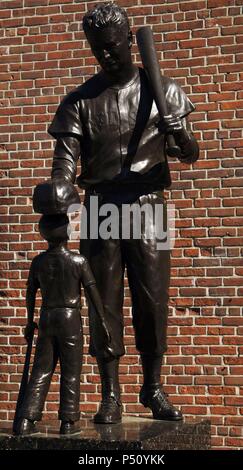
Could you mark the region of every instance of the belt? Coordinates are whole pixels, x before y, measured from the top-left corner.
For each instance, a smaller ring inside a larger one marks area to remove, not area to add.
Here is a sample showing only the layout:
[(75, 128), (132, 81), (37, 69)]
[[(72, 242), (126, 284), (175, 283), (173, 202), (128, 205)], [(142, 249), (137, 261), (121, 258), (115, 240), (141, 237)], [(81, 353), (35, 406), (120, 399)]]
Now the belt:
[(132, 189), (125, 186), (123, 187), (116, 188), (116, 190), (111, 190), (109, 187), (109, 190), (105, 191), (106, 188), (102, 188), (102, 190), (95, 188), (91, 188), (85, 193), (88, 197), (93, 195), (99, 198), (100, 203), (110, 203), (119, 206), (123, 204), (132, 204), (141, 197), (151, 194), (155, 194), (155, 193), (159, 196), (163, 198), (163, 190), (154, 187), (148, 187), (148, 185), (141, 186), (137, 187), (134, 184)]
[(138, 184), (134, 183), (136, 184), (112, 185), (107, 184), (101, 185), (96, 185), (91, 187), (86, 190), (86, 194), (95, 195), (103, 195), (107, 194), (111, 195), (114, 194), (114, 195), (131, 193), (132, 194), (140, 194), (140, 195), (153, 193), (158, 191), (163, 193), (164, 187), (158, 187), (158, 185), (144, 184)]

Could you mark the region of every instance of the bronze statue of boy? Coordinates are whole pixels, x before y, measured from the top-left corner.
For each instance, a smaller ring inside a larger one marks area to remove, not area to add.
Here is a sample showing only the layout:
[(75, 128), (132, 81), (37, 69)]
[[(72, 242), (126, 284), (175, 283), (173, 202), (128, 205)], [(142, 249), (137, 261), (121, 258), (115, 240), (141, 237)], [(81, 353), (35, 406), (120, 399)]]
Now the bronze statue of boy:
[(38, 328), (38, 336), (32, 371), (22, 405), (18, 411), (18, 419), (14, 427), (15, 434), (24, 435), (36, 432), (35, 421), (40, 421), (46, 397), (57, 362), (59, 359), (61, 368), (59, 417), (61, 421), (60, 434), (72, 434), (79, 431), (75, 425), (80, 416), (79, 406), (80, 398), (80, 378), (82, 362), (83, 341), (82, 326), (80, 312), (81, 284), (83, 285), (86, 293), (95, 310), (96, 320), (92, 327), (96, 350), (96, 354), (106, 357), (111, 357), (110, 342), (110, 337), (105, 324), (103, 308), (93, 275), (85, 257), (69, 250), (67, 246), (69, 220), (66, 214), (42, 215), (39, 224), (40, 234), (48, 241), (48, 250), (35, 257), (32, 261), (27, 284), (26, 302), (28, 314), (28, 322), (24, 332), (27, 342), (37, 325), (33, 322), (36, 292), (40, 288), (42, 296), (42, 303)]

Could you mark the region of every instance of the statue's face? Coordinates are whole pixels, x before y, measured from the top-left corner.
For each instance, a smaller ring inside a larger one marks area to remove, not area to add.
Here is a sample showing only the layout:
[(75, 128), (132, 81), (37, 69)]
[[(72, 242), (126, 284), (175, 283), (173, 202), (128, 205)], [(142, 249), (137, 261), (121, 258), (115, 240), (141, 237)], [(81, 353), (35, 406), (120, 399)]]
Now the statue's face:
[(99, 30), (90, 32), (87, 36), (89, 43), (93, 53), (103, 70), (107, 73), (117, 75), (123, 69), (125, 65), (131, 63), (131, 54), (132, 36), (131, 32), (128, 33), (126, 26), (111, 25)]

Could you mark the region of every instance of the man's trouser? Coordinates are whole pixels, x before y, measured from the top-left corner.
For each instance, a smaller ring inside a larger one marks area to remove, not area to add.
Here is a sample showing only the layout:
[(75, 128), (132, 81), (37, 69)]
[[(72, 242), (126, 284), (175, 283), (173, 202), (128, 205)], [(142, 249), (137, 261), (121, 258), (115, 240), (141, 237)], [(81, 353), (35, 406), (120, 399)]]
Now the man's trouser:
[(38, 336), (32, 372), (22, 407), (20, 411), (20, 417), (27, 418), (34, 421), (41, 419), (46, 396), (48, 392), (52, 376), (59, 358), (60, 361), (61, 372), (60, 389), (60, 396), (59, 419), (66, 421), (77, 421), (80, 416), (79, 406), (80, 394), (80, 378), (81, 370), (83, 341), (80, 309), (68, 308), (53, 308), (48, 310), (42, 309), (38, 329)]
[[(105, 319), (109, 327), (113, 343), (112, 347), (116, 356), (124, 355), (123, 334), (123, 322), (124, 270), (126, 266), (132, 301), (132, 314), (135, 333), (136, 347), (140, 353), (159, 356), (166, 351), (166, 338), (168, 307), (168, 293), (170, 273), (170, 248), (159, 249), (158, 244), (162, 238), (160, 232), (156, 234), (154, 217), (146, 218), (141, 216), (141, 237), (137, 239), (122, 239), (120, 230), (120, 239), (104, 239), (100, 236), (96, 239), (81, 239), (80, 252), (87, 257), (96, 280), (99, 291), (104, 305)], [(166, 226), (166, 202), (161, 191), (140, 196), (134, 203), (141, 209), (146, 204), (151, 206), (154, 212), (156, 204), (158, 212), (163, 213)], [(88, 221), (88, 234), (91, 223), (95, 224), (94, 215), (90, 209), (91, 199), (89, 193), (85, 199), (84, 207), (86, 208)], [(93, 356), (97, 355), (92, 344), (92, 322), (96, 320), (91, 304), (90, 309), (90, 331), (91, 335), (90, 352)], [(131, 217), (129, 222), (131, 234), (135, 226), (137, 229), (138, 220)], [(125, 219), (122, 219), (122, 205), (118, 205), (120, 229)], [(98, 195), (99, 207), (107, 201), (106, 197)], [(146, 238), (146, 231), (149, 227), (150, 238)], [(104, 221), (104, 217), (99, 217), (99, 224)]]

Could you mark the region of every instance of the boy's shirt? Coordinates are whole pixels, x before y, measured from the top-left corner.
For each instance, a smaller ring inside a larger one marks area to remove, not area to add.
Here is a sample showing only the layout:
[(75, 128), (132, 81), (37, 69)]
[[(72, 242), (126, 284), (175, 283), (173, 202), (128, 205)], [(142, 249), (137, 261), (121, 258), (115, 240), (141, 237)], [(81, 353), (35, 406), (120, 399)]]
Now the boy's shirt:
[(36, 256), (32, 261), (28, 279), (27, 285), (34, 290), (40, 288), (42, 296), (42, 308), (48, 309), (51, 308), (81, 308), (81, 282), (84, 287), (96, 284), (95, 280), (86, 258), (69, 250), (65, 247), (48, 249), (47, 251)]

